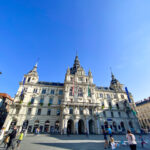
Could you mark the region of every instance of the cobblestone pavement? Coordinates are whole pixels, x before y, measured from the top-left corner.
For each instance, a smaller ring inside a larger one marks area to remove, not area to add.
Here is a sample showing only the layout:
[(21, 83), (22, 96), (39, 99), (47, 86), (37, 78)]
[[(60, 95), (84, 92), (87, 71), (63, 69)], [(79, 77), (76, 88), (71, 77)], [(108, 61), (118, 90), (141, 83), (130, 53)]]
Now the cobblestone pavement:
[[(51, 135), (53, 136), (45, 135), (40, 135), (36, 136), (34, 135), (27, 135), (22, 142), (20, 146), (20, 150), (104, 150), (104, 144), (103, 135), (91, 135), (88, 137), (87, 137), (84, 135), (72, 135), (68, 136), (64, 135)], [(145, 148), (141, 148), (140, 142), (138, 136), (136, 136), (137, 142), (138, 142), (137, 146), (137, 150), (150, 150), (150, 142), (149, 143), (145, 145)], [(120, 142), (120, 140), (124, 140), (127, 142), (125, 139), (125, 135), (117, 135), (113, 136), (116, 142)], [(129, 148), (126, 144), (126, 146), (120, 146), (116, 149), (121, 150), (129, 150)], [(147, 140), (145, 141), (150, 141), (150, 137), (150, 136), (147, 135), (143, 137)], [(1, 146), (0, 150), (4, 149)], [(107, 149), (110, 150), (112, 149)]]

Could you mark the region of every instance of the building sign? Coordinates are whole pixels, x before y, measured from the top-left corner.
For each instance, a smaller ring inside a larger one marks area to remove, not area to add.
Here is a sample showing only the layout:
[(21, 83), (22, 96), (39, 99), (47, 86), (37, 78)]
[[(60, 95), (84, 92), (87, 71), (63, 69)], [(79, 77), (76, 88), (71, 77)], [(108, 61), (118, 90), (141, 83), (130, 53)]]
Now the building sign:
[(107, 121), (112, 121), (112, 119), (110, 118), (108, 118)]

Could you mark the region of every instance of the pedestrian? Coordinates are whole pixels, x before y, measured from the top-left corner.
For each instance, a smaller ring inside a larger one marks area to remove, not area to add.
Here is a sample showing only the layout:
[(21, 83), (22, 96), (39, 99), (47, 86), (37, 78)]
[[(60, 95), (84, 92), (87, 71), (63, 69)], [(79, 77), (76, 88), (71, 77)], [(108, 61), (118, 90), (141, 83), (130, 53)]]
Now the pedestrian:
[(19, 148), (20, 144), (23, 139), (24, 134), (23, 131), (22, 131), (19, 136), (19, 138), (17, 142), (17, 148)]
[(107, 130), (108, 130), (109, 140), (109, 147), (111, 147), (111, 143), (112, 131), (110, 127), (110, 125)]
[(113, 150), (117, 148), (117, 144), (115, 142), (113, 137), (111, 137), (111, 146), (112, 150)]
[(15, 149), (15, 143), (16, 145), (15, 141), (16, 142), (15, 140), (17, 132), (17, 129), (15, 125), (12, 131), (8, 136), (10, 137), (9, 142), (8, 142), (6, 150), (8, 150), (11, 146), (13, 150)]
[(8, 143), (9, 143), (10, 138), (9, 135), (6, 135), (4, 138), (2, 143), (0, 144), (4, 144), (4, 148), (6, 148)]
[(141, 136), (143, 135), (140, 135), (140, 139), (142, 148), (144, 148), (144, 144), (146, 144), (143, 137)]
[(108, 148), (108, 144), (107, 135), (106, 131), (103, 129), (103, 132), (102, 130), (104, 137), (105, 142), (104, 145), (104, 149), (107, 149)]
[(136, 150), (136, 145), (137, 143), (134, 135), (132, 134), (130, 130), (127, 130), (127, 134), (126, 137), (128, 141), (128, 143), (130, 147), (131, 150)]

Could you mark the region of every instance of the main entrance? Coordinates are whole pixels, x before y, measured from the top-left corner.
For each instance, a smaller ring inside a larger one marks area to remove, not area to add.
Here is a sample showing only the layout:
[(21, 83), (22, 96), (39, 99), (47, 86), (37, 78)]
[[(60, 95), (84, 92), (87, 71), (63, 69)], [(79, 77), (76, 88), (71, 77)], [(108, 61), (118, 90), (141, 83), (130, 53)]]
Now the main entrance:
[(91, 120), (89, 122), (89, 132), (90, 134), (94, 134), (94, 122), (95, 121)]
[(74, 133), (74, 127), (73, 120), (69, 119), (71, 120), (68, 120), (67, 131), (67, 133), (72, 134)]
[(83, 120), (79, 120), (78, 125), (78, 133), (80, 134), (84, 134), (84, 121)]

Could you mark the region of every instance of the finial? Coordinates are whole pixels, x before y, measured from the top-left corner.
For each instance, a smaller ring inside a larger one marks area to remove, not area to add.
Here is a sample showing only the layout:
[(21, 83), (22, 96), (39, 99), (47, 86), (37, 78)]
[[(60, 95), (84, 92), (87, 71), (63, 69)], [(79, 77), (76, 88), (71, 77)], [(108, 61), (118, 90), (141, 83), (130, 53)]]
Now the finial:
[(76, 56), (78, 56), (77, 49), (76, 51)]
[(110, 66), (111, 75), (113, 79), (114, 77), (114, 75), (112, 71), (112, 68)]
[(37, 67), (40, 59), (38, 56), (35, 66), (36, 67)]

